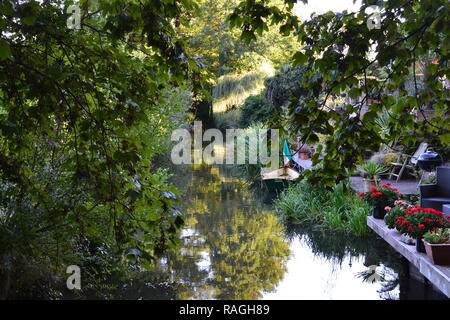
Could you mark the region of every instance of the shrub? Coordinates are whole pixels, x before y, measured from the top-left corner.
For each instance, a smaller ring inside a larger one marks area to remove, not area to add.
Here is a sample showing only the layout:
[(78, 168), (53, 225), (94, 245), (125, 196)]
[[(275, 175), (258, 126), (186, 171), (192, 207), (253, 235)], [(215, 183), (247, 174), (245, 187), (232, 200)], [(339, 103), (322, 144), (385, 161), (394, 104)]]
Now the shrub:
[(425, 172), (423, 173), (423, 177), (421, 183), (422, 184), (436, 184), (437, 181), (436, 176), (436, 172)]
[(277, 108), (283, 106), (289, 99), (294, 97), (299, 98), (305, 94), (305, 90), (302, 84), (301, 80), (307, 69), (303, 66), (297, 66), (283, 65), (274, 77), (265, 80), (266, 92), (266, 101), (270, 104)]
[(241, 109), (240, 126), (245, 128), (255, 123), (259, 122), (264, 123), (268, 121), (272, 115), (272, 107), (267, 103), (264, 94), (258, 95), (253, 95), (247, 98), (244, 104)]
[(395, 153), (388, 153), (384, 155), (383, 164), (387, 166), (389, 166), (391, 163), (396, 162), (398, 161), (399, 155)]
[(224, 113), (218, 113), (214, 114), (214, 124), (216, 129), (222, 130), (234, 128), (238, 128), (241, 117), (241, 110), (239, 109), (234, 109)]

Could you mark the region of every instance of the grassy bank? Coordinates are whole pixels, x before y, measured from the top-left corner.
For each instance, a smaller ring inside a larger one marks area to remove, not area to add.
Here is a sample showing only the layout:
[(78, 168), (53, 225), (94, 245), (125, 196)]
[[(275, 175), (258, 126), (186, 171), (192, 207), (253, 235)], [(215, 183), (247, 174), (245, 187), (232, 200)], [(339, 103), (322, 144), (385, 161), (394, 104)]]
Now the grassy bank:
[(317, 225), (330, 229), (349, 232), (358, 235), (362, 235), (366, 234), (370, 231), (366, 223), (366, 218), (371, 212), (369, 206), (363, 201), (345, 184), (341, 183), (329, 191), (323, 188), (309, 184), (305, 179), (294, 186), (286, 190), (275, 203), (276, 210), (284, 220)]

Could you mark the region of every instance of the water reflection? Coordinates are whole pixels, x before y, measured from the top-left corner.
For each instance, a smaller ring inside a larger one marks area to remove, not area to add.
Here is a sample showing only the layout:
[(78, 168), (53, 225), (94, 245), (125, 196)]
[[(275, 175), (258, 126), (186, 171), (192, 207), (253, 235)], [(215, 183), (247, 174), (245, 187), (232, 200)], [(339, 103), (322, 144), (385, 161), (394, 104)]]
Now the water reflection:
[(240, 180), (234, 178), (223, 168), (202, 168), (192, 172), (192, 178), (186, 188), (190, 203), (185, 210), (187, 217), (187, 227), (183, 234), (184, 245), (181, 250), (168, 256), (166, 263), (175, 280), (184, 284), (184, 289), (179, 292), (178, 299), (258, 299), (263, 297), (263, 293), (273, 291), (284, 275), (288, 257), (290, 253), (288, 243), (284, 239), (284, 229), (272, 212), (270, 208), (256, 202)]
[(332, 233), (321, 230), (291, 225), (288, 229), (287, 238), (290, 242), (290, 246), (293, 256), (289, 262), (288, 270), (293, 272), (288, 272), (284, 280), (280, 285), (276, 293), (265, 295), (267, 299), (400, 299), (399, 273), (402, 269), (400, 260), (396, 253), (383, 242), (374, 237), (360, 238), (340, 233)]
[[(399, 255), (387, 244), (375, 236), (364, 238), (296, 225), (282, 226), (274, 214), (273, 209), (248, 189), (243, 181), (234, 177), (230, 170), (224, 166), (218, 167), (198, 166), (194, 168), (184, 168), (183, 174), (177, 174), (177, 185), (186, 191), (186, 199), (184, 211), (187, 216), (187, 225), (182, 235), (185, 244), (161, 262), (160, 267), (171, 275), (171, 280), (178, 283), (177, 299), (383, 299), (438, 298), (442, 296), (425, 287), (418, 289), (417, 281), (410, 279)], [(373, 267), (377, 273), (374, 281)]]

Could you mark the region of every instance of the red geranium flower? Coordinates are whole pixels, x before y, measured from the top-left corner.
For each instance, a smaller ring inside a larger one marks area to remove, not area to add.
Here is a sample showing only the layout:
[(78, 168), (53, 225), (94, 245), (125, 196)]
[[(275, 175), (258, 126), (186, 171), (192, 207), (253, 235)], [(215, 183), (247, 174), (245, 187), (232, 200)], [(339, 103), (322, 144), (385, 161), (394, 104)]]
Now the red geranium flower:
[(365, 194), (366, 193), (363, 192), (359, 193), (359, 197), (363, 197)]
[(411, 226), (410, 226), (406, 229), (410, 232), (413, 231), (413, 227)]
[(425, 227), (425, 225), (424, 224), (420, 224), (419, 223), (418, 228), (422, 228), (421, 229)]
[(373, 186), (371, 187), (371, 191), (376, 191), (377, 189), (377, 187)]

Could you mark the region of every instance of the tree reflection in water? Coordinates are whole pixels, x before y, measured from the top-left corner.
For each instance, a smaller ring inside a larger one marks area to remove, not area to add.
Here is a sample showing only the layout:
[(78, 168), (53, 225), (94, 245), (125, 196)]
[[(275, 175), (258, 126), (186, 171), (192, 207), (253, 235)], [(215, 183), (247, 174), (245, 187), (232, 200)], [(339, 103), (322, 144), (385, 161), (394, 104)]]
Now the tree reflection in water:
[(399, 299), (398, 290), (399, 290), (400, 278), (406, 276), (399, 254), (392, 249), (389, 245), (372, 234), (364, 237), (359, 237), (340, 232), (332, 232), (319, 228), (308, 227), (292, 224), (287, 226), (287, 238), (292, 239), (299, 236), (305, 244), (306, 243), (315, 256), (323, 258), (327, 260), (339, 268), (345, 260), (364, 260), (364, 266), (368, 268), (367, 270), (356, 274), (363, 282), (370, 282), (373, 278), (374, 272), (369, 268), (372, 266), (377, 266), (376, 270), (377, 278), (381, 285), (379, 292), (380, 298), (385, 299)]
[[(351, 296), (361, 298), (360, 293), (372, 292), (371, 299), (377, 296), (382, 299), (409, 299), (417, 296), (416, 284), (409, 278), (399, 255), (386, 243), (375, 236), (359, 237), (327, 230), (295, 225), (281, 225), (271, 205), (265, 205), (243, 181), (233, 177), (230, 169), (225, 166), (216, 167), (199, 166), (192, 168), (183, 168), (183, 174), (177, 174), (177, 185), (185, 191), (186, 197), (184, 213), (187, 217), (187, 225), (182, 235), (185, 244), (161, 261), (158, 269), (171, 275), (171, 279), (177, 289), (177, 299), (255, 299), (271, 297), (270, 292), (277, 294), (283, 285), (283, 277), (288, 283), (294, 278), (293, 288), (280, 295), (294, 300), (301, 296), (312, 299), (307, 287), (302, 281), (299, 266), (307, 271), (318, 272), (317, 259), (321, 265), (323, 271), (331, 270), (331, 278), (321, 284), (315, 282), (322, 274), (309, 274), (309, 285), (322, 286), (323, 298), (344, 298), (349, 296), (347, 284), (341, 285), (339, 292), (333, 290), (337, 276), (349, 271), (342, 263), (354, 264), (368, 271), (353, 272), (348, 279), (355, 290), (369, 280), (371, 266), (377, 266), (378, 283), (371, 285), (360, 292), (352, 292)], [(288, 270), (288, 259), (299, 254), (300, 265)], [(302, 247), (298, 253), (294, 243), (300, 243)], [(430, 290), (424, 289), (421, 294), (427, 296)]]
[(185, 210), (187, 217), (187, 228), (184, 235), (184, 245), (182, 249), (169, 255), (165, 261), (166, 267), (173, 275), (174, 280), (184, 284), (178, 295), (178, 299), (260, 299), (264, 292), (274, 290), (286, 271), (286, 262), (290, 253), (288, 244), (284, 239), (284, 229), (270, 209), (254, 199), (252, 195), (239, 179), (233, 178), (227, 168), (202, 167), (198, 170), (193, 170), (186, 188), (189, 202)]

